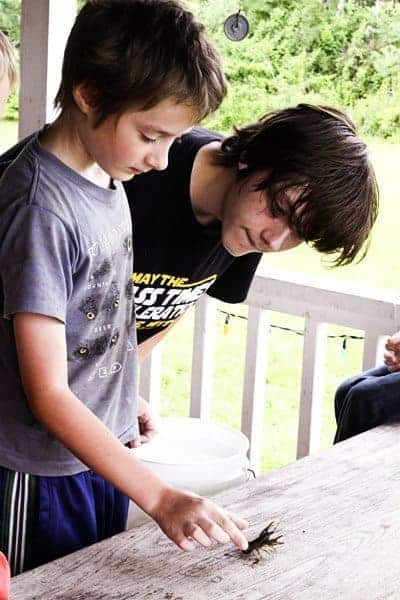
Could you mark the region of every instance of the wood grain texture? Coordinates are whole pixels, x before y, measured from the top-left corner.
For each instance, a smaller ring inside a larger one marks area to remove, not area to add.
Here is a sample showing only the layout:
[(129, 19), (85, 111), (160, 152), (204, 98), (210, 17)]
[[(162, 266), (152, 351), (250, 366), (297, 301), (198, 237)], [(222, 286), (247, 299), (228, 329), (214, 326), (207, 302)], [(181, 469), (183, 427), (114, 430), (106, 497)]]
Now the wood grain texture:
[(247, 518), (251, 525), (248, 531), (249, 539), (255, 537), (270, 520), (276, 521), (284, 542), (274, 554), (256, 564), (231, 546), (216, 546), (210, 550), (199, 549), (191, 553), (184, 553), (175, 548), (151, 522), (14, 578), (12, 582), (12, 600), (129, 600), (133, 599), (166, 600), (304, 600), (375, 600), (398, 599), (400, 595), (399, 543), (400, 535), (400, 425), (381, 427), (340, 444), (319, 455), (308, 457), (217, 497), (219, 502)]

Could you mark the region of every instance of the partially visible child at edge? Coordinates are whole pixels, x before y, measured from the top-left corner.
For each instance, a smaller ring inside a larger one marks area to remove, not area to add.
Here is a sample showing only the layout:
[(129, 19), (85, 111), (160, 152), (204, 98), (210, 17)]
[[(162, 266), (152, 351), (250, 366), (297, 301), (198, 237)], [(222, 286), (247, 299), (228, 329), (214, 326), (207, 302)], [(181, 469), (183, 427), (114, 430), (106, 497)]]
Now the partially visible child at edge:
[[(0, 321), (0, 514), (13, 516), (1, 521), (0, 542), (14, 575), (124, 530), (129, 498), (139, 505), (182, 550), (231, 540), (242, 550), (248, 546), (242, 531), (248, 523), (205, 499), (167, 485), (135, 458), (127, 445), (139, 435), (135, 398), (137, 357), (134, 322), (131, 220), (122, 182), (146, 170), (166, 168), (169, 146), (196, 122), (218, 107), (227, 90), (217, 54), (190, 13), (171, 0), (100, 0), (88, 2), (79, 13), (66, 45), (61, 83), (55, 102), (62, 109), (58, 119), (37, 133), (4, 174), (0, 184), (0, 265), (2, 317)], [(14, 539), (17, 531), (27, 531), (24, 539)]]
[(10, 580), (10, 571), (8, 563), (3, 553), (0, 552), (0, 600), (9, 600)]
[[(4, 116), (8, 97), (10, 93), (16, 84), (17, 80), (17, 68), (16, 59), (13, 47), (7, 36), (0, 30), (0, 118)], [(9, 596), (10, 572), (8, 563), (3, 553), (0, 550), (0, 600), (7, 600)]]

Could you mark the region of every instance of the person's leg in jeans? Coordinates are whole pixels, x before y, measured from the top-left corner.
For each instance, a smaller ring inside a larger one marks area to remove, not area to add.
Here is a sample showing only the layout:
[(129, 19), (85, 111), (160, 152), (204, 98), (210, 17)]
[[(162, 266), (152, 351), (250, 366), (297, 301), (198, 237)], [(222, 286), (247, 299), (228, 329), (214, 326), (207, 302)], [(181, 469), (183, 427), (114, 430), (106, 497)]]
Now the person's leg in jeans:
[(400, 420), (400, 372), (391, 372), (384, 366), (380, 366), (350, 378), (342, 383), (338, 388), (335, 395), (335, 414), (337, 425), (337, 429), (334, 441), (336, 443), (385, 423)]

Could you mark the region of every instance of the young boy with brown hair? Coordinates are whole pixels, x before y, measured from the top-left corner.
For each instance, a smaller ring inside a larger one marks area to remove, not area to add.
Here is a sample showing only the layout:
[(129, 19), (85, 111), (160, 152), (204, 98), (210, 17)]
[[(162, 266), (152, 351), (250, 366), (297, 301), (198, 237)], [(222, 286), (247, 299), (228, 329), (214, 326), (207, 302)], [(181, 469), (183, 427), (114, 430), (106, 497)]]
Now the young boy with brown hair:
[(136, 381), (137, 351), (134, 323), (131, 220), (122, 182), (148, 170), (165, 168), (170, 144), (221, 103), (227, 89), (217, 55), (192, 15), (172, 0), (94, 0), (87, 3), (77, 17), (65, 50), (62, 80), (55, 102), (61, 110), (59, 118), (36, 134), (4, 174), (0, 184), (0, 299), (2, 310), (0, 337), (0, 547), (8, 556), (13, 574), (33, 567), (124, 530), (129, 498), (138, 504), (182, 550), (190, 550), (196, 541), (204, 546), (231, 539), (242, 550), (248, 545), (241, 531), (247, 524), (242, 519), (195, 495), (170, 487), (138, 461), (127, 446), (139, 434), (136, 413)]

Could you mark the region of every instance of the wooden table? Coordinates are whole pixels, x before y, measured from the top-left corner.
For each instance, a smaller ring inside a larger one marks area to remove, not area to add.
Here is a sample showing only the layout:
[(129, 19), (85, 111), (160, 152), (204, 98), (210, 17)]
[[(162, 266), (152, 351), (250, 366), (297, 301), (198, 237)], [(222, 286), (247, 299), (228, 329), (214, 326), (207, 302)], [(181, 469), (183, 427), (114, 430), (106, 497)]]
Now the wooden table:
[(273, 555), (256, 564), (231, 546), (215, 546), (212, 550), (199, 549), (191, 553), (183, 553), (170, 543), (153, 523), (148, 523), (78, 552), (16, 577), (12, 585), (12, 600), (129, 600), (133, 599), (170, 600), (265, 600), (379, 600), (400, 598), (400, 426), (381, 427), (340, 444), (321, 454), (306, 458), (218, 496), (219, 502), (247, 518), (251, 524), (247, 537), (254, 538), (270, 519), (277, 522), (285, 543)]

